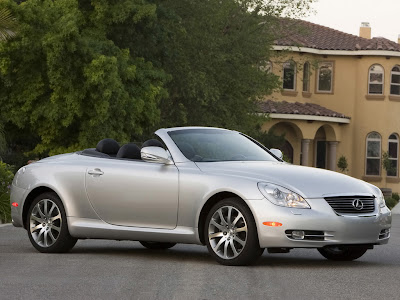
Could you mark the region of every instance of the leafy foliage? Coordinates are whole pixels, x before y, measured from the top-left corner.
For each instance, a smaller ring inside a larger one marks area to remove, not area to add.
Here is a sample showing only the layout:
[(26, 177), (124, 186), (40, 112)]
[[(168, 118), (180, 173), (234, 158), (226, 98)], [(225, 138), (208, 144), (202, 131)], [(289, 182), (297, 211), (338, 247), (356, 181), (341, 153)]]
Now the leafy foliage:
[(345, 172), (348, 171), (348, 163), (346, 157), (343, 155), (341, 155), (337, 163), (337, 166), (341, 172)]
[(5, 0), (0, 3), (0, 9), (8, 9), (18, 21), (18, 36), (0, 46), (0, 119), (4, 126), (9, 144), (13, 151), (30, 152), (41, 156), (92, 147), (102, 138), (111, 137), (123, 142), (143, 136), (160, 126), (202, 125), (223, 127), (240, 130), (252, 135), (257, 135), (261, 123), (267, 119), (256, 114), (258, 101), (279, 87), (279, 78), (264, 70), (271, 54), (271, 46), (277, 35), (278, 16), (299, 17), (306, 13), (314, 0), (247, 0), (243, 1), (197, 0), (39, 0), (21, 1)]
[(394, 161), (390, 159), (391, 157), (388, 151), (386, 151), (382, 153), (382, 165), (383, 167), (386, 171), (388, 176), (396, 176), (396, 161)]
[(0, 10), (0, 41), (5, 41), (15, 37), (16, 33), (17, 23), (15, 19), (8, 8), (3, 8), (1, 9)]
[(38, 153), (45, 153), (50, 150), (50, 154), (71, 151), (95, 145), (97, 141), (105, 137), (113, 137), (123, 142), (129, 141), (132, 133), (141, 133), (145, 127), (156, 123), (159, 118), (158, 102), (164, 93), (163, 84), (166, 78), (164, 72), (156, 68), (148, 61), (141, 57), (131, 55), (129, 49), (120, 48), (108, 37), (110, 24), (119, 23), (123, 17), (132, 28), (146, 22), (146, 13), (149, 7), (140, 1), (125, 1), (123, 13), (116, 14), (122, 9), (120, 1), (94, 1), (58, 0), (31, 0), (18, 5), (11, 1), (7, 4), (18, 18), (20, 25), (19, 35), (8, 43), (0, 45), (0, 92), (1, 118), (22, 130), (35, 132), (41, 140), (34, 149)]
[(2, 162), (0, 162), (0, 220), (7, 221), (11, 220), (10, 197), (10, 189), (11, 185), (14, 175), (10, 166)]

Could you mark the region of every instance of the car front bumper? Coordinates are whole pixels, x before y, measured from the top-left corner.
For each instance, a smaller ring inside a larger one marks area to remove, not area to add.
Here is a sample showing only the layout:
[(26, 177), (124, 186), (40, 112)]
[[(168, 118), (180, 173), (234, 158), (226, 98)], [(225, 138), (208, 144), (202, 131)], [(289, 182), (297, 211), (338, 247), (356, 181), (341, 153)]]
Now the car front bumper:
[(27, 193), (27, 190), (25, 189), (20, 188), (14, 185), (11, 186), (10, 203), (17, 203), (18, 205), (17, 207), (11, 206), (11, 212), (12, 222), (15, 227), (23, 227), (23, 221), (22, 217), (23, 207), (23, 202)]
[[(387, 207), (381, 208), (376, 204), (375, 212), (367, 215), (338, 215), (323, 198), (319, 199), (315, 199), (307, 200), (312, 209), (297, 209), (277, 206), (266, 200), (253, 200), (247, 201), (254, 215), (257, 226), (260, 245), (263, 248), (317, 248), (332, 245), (355, 245), (362, 244), (375, 245), (388, 243), (390, 235), (391, 219), (391, 212)], [(294, 230), (299, 231), (304, 231), (306, 235), (305, 239), (294, 239), (290, 233)], [(283, 225), (276, 227), (263, 225), (264, 222), (278, 222)]]

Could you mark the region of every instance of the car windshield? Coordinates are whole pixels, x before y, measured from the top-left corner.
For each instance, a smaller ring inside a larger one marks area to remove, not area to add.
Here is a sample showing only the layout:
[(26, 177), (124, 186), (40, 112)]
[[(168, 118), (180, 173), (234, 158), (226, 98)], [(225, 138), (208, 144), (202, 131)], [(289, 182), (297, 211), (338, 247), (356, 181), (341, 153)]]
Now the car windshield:
[(260, 146), (247, 137), (237, 132), (225, 130), (209, 129), (187, 129), (183, 130), (171, 131), (168, 133), (179, 149), (189, 160), (196, 162), (239, 161), (278, 161), (273, 156)]

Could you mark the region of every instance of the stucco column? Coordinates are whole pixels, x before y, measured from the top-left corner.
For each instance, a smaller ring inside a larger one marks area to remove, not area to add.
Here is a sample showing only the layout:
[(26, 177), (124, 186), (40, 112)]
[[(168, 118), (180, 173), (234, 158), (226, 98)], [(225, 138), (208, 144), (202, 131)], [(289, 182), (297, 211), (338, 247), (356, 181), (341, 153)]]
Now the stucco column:
[(308, 165), (309, 149), (310, 139), (303, 139), (301, 145), (301, 150), (302, 156), (301, 165), (305, 166), (309, 166)]
[(338, 142), (334, 141), (330, 141), (332, 142), (328, 142), (328, 148), (329, 146), (328, 152), (329, 158), (328, 162), (328, 166), (329, 170), (336, 171), (336, 158), (337, 146)]

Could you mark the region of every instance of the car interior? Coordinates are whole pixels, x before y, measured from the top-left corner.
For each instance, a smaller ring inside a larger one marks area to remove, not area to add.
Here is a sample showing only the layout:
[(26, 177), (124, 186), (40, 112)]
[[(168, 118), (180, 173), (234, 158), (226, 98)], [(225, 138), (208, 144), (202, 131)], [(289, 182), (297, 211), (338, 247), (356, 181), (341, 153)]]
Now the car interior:
[(141, 156), (140, 149), (142, 148), (151, 146), (154, 147), (160, 147), (165, 149), (165, 146), (158, 140), (154, 139), (150, 139), (146, 141), (142, 144), (140, 148), (134, 143), (130, 143), (120, 146), (118, 142), (111, 138), (107, 138), (102, 140), (97, 144), (96, 148), (91, 148), (78, 152), (78, 154), (88, 156), (98, 157), (105, 158), (128, 159), (141, 160)]

